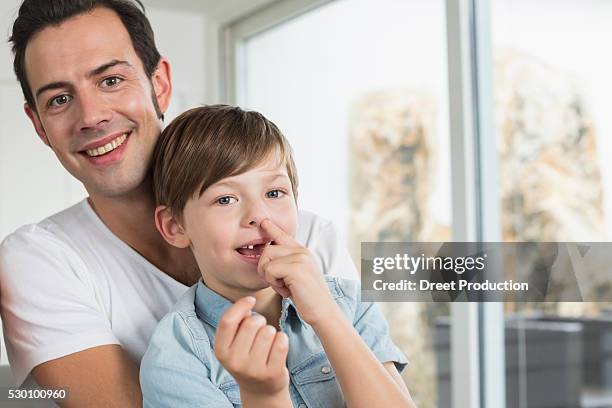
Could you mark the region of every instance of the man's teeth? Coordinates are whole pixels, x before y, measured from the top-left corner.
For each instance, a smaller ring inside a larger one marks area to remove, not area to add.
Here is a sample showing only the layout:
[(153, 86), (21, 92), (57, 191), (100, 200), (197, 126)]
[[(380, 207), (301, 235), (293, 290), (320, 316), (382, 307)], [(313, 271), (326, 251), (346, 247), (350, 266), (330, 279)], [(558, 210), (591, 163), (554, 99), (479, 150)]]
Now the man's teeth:
[(119, 146), (127, 139), (128, 133), (125, 133), (103, 146), (97, 148), (85, 150), (87, 154), (92, 157), (99, 156), (107, 153), (115, 149)]

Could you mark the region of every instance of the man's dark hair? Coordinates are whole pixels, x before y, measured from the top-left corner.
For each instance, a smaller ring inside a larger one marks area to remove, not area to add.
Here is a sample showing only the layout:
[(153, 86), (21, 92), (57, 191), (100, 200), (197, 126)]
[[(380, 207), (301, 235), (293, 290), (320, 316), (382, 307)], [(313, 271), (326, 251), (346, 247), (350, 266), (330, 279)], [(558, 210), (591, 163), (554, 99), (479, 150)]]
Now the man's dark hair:
[(37, 110), (32, 92), (27, 80), (25, 69), (25, 53), (28, 43), (34, 34), (49, 26), (58, 26), (63, 22), (75, 16), (89, 12), (98, 7), (104, 7), (113, 11), (118, 15), (129, 34), (135, 51), (142, 63), (147, 76), (151, 78), (161, 58), (155, 44), (153, 31), (149, 22), (144, 13), (145, 9), (140, 0), (24, 0), (19, 9), (18, 15), (13, 25), (12, 34), (8, 41), (12, 43), (12, 49), (15, 57), (14, 62), (14, 70), (19, 81), (26, 101), (32, 110)]

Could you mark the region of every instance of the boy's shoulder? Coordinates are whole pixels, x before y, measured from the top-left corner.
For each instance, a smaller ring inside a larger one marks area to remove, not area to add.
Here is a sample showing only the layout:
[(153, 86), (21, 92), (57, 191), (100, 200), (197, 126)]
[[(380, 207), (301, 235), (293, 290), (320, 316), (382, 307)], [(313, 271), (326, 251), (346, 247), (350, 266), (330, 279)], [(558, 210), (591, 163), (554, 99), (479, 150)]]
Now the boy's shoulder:
[(347, 317), (352, 320), (357, 312), (357, 310), (361, 304), (361, 287), (358, 280), (336, 276), (325, 275), (324, 277), (331, 295), (332, 297), (341, 308)]
[(212, 350), (212, 342), (202, 322), (198, 319), (195, 308), (195, 297), (197, 284), (191, 287), (183, 294), (172, 308), (160, 321), (151, 339), (145, 358), (149, 355), (156, 354), (156, 350), (164, 352), (157, 357), (159, 358), (162, 354), (171, 359), (179, 357), (179, 355), (189, 355), (197, 357), (206, 367), (210, 369), (210, 361)]

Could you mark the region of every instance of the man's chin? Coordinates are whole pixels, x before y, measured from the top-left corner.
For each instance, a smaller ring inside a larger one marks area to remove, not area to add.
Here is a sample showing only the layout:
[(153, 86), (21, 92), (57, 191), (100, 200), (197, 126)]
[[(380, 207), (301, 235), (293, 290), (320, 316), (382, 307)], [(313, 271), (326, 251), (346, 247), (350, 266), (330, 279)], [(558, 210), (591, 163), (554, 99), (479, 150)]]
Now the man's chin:
[(117, 199), (132, 196), (143, 190), (144, 192), (144, 183), (145, 177), (136, 177), (126, 178), (115, 178), (111, 180), (97, 180), (82, 183), (91, 197), (103, 197), (109, 199)]

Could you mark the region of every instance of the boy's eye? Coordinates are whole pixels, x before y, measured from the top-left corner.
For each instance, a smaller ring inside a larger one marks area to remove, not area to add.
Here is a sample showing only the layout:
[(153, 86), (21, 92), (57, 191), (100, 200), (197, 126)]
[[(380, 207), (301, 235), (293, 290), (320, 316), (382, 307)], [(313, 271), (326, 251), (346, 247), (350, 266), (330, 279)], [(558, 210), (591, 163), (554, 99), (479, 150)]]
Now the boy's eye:
[(58, 107), (65, 104), (74, 98), (70, 95), (64, 94), (56, 96), (49, 101), (49, 106), (52, 107)]
[(228, 196), (224, 196), (219, 198), (218, 198), (216, 202), (221, 205), (228, 205), (232, 203), (238, 201), (233, 197)]
[(272, 190), (266, 193), (267, 198), (279, 198), (281, 197), (285, 194), (284, 191), (277, 189), (273, 190)]

